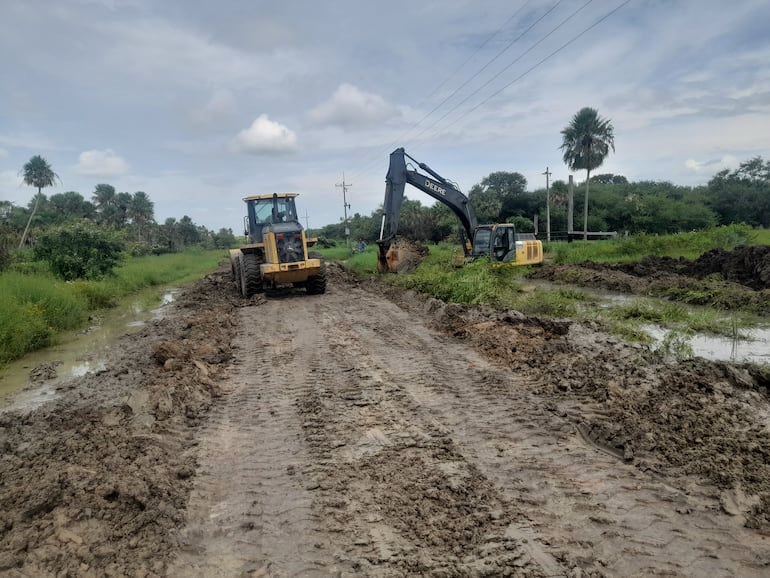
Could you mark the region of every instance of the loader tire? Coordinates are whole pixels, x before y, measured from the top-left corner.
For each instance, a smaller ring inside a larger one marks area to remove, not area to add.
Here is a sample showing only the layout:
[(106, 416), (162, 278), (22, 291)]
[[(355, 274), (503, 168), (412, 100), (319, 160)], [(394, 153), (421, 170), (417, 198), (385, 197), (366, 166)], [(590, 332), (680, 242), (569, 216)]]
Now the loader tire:
[(307, 294), (323, 294), (326, 290), (326, 274), (325, 265), (322, 261), (321, 267), (317, 275), (309, 277), (306, 283), (306, 288)]
[(260, 261), (258, 255), (247, 253), (241, 257), (241, 292), (243, 297), (248, 298), (263, 291), (263, 286), (260, 268)]
[(234, 283), (239, 294), (242, 294), (241, 281), (241, 269), (240, 258), (236, 258), (231, 261), (231, 270), (233, 278)]

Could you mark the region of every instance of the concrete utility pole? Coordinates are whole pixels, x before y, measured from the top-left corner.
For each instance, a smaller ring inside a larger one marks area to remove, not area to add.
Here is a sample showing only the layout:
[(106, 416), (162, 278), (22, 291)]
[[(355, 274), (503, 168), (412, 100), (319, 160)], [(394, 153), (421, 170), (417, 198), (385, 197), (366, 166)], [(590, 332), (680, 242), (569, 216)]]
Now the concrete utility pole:
[(550, 210), (550, 197), (549, 178), (552, 173), (550, 172), (548, 166), (545, 172), (541, 174), (546, 175), (546, 221), (547, 241), (550, 242), (551, 240), (551, 233)]
[(306, 211), (305, 219), (306, 221), (305, 229), (308, 230), (309, 230), (309, 216), (307, 210)]
[(575, 209), (575, 180), (570, 174), (568, 187), (569, 196), (567, 199), (567, 232), (571, 233), (575, 230), (572, 223), (574, 215)]
[(343, 192), (343, 198), (344, 220), (346, 243), (350, 249), (350, 242), (349, 238), (350, 232), (348, 224), (347, 210), (350, 208), (350, 204), (347, 203), (346, 196), (347, 192), (347, 188), (352, 186), (352, 184), (346, 183), (344, 173), (343, 174), (343, 179), (342, 183), (335, 184), (337, 187), (341, 187)]

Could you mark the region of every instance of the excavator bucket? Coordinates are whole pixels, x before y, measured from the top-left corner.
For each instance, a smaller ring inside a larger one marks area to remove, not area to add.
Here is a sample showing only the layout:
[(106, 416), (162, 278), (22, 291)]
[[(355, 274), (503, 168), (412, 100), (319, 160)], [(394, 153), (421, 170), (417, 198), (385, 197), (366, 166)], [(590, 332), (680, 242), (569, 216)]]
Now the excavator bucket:
[(387, 251), (384, 257), (379, 254), (378, 261), (378, 271), (382, 273), (397, 273), (399, 270), (398, 266), (399, 260), (399, 252), (397, 248), (391, 246)]
[[(397, 268), (395, 266), (398, 260), (398, 253), (396, 249), (395, 253), (395, 263), (393, 263), (394, 257), (394, 253), (393, 248), (390, 242), (377, 241), (378, 245), (378, 270), (380, 273), (397, 272)], [(394, 266), (390, 266), (392, 262)]]
[(382, 273), (401, 273), (411, 271), (417, 268), (428, 253), (428, 249), (420, 244), (400, 238), (392, 243), (385, 243), (379, 244), (378, 263), (378, 271)]

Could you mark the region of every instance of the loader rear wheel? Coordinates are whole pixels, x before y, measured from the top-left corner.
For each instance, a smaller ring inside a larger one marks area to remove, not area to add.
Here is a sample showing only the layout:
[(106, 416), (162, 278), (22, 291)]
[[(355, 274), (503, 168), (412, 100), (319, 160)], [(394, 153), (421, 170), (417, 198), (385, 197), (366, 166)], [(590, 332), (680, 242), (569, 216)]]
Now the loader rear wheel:
[(321, 294), (325, 293), (326, 287), (326, 272), (324, 263), (322, 261), (320, 270), (317, 275), (309, 277), (306, 283), (306, 289), (308, 294)]
[(260, 268), (260, 261), (258, 255), (247, 253), (241, 257), (241, 292), (243, 297), (249, 298), (255, 294), (262, 292), (263, 286)]

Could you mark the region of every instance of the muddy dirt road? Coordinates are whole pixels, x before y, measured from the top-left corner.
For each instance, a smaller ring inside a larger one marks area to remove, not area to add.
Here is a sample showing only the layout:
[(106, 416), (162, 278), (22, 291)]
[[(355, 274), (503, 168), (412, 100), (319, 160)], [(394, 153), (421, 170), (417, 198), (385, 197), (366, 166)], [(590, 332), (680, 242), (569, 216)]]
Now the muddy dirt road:
[(588, 326), (444, 303), (353, 280), (332, 266), (328, 292), (320, 297), (288, 292), (241, 302), (222, 271), (182, 292), (169, 316), (127, 339), (111, 355), (110, 369), (60, 386), (57, 398), (36, 410), (9, 407), (0, 417), (0, 574), (13, 576), (767, 576), (770, 572), (770, 415), (766, 377), (756, 369), (694, 360), (671, 365)]

